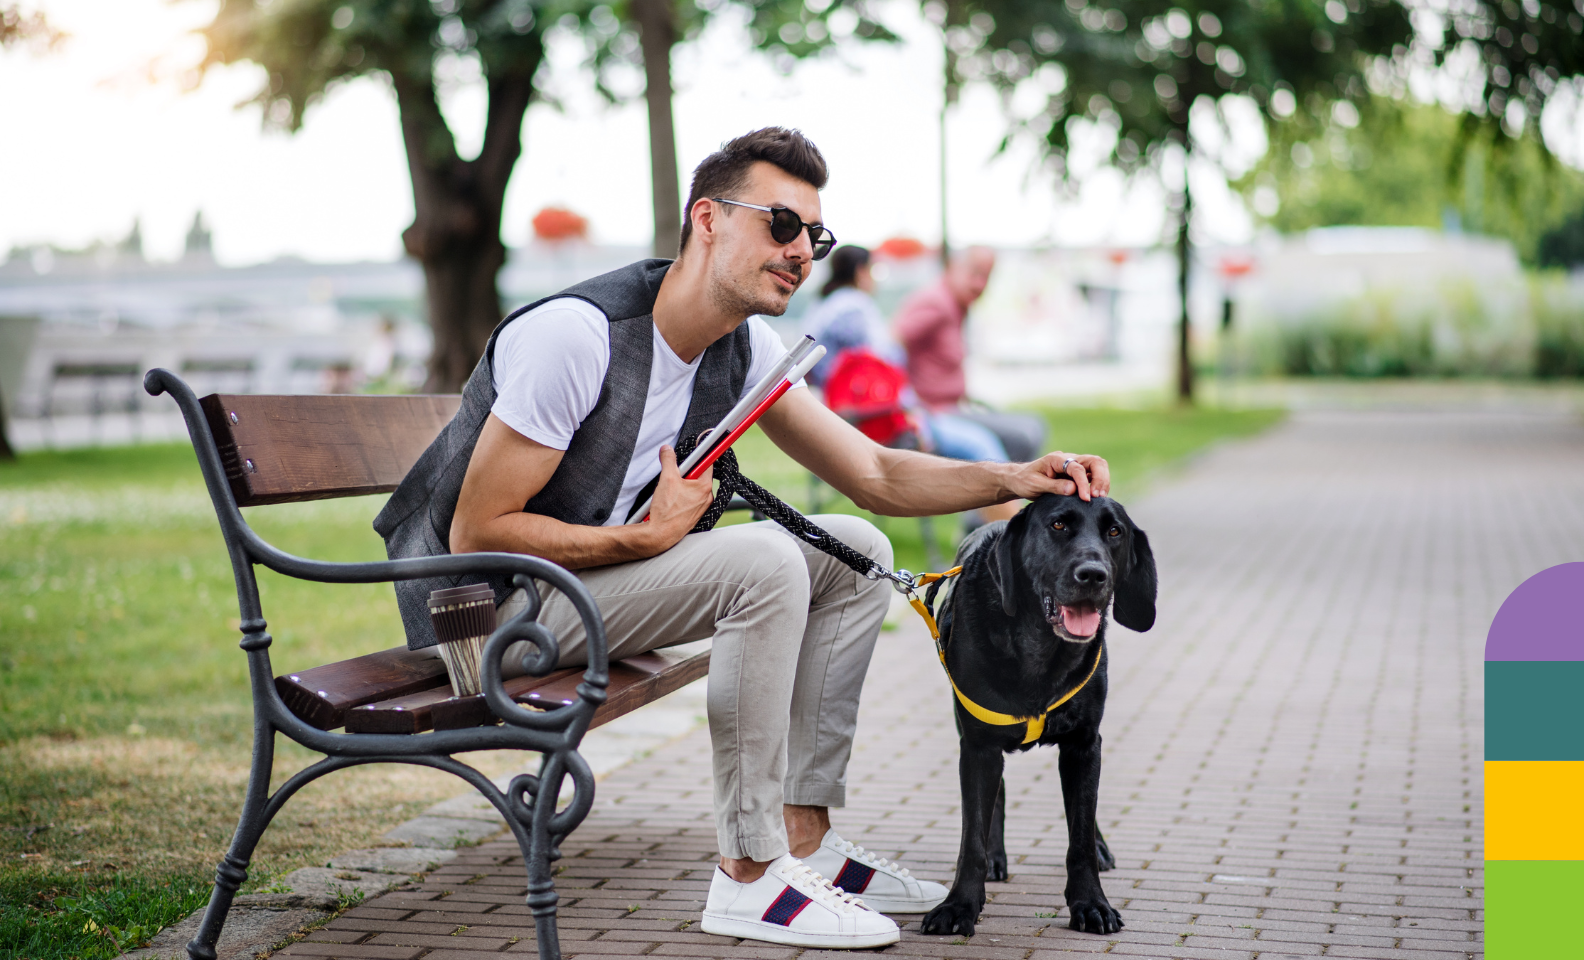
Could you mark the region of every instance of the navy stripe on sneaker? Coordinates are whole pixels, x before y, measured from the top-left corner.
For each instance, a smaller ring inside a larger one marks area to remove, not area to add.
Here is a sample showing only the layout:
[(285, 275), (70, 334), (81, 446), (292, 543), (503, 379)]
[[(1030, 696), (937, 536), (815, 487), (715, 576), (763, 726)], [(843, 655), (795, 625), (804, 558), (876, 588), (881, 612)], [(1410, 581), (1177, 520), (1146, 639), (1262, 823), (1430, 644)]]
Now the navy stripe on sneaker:
[(871, 881), (876, 869), (849, 858), (844, 864), (839, 874), (833, 882), (834, 886), (838, 887), (847, 893), (855, 895), (862, 893)]
[(782, 893), (767, 909), (762, 917), (763, 921), (787, 927), (811, 901), (809, 897), (788, 886)]

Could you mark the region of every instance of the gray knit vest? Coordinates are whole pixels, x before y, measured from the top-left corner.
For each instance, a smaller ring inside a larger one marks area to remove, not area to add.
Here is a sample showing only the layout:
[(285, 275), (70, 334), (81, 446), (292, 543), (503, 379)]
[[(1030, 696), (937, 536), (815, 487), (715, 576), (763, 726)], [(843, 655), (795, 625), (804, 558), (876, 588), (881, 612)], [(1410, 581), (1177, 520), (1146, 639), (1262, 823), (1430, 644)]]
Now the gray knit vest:
[[(521, 315), (552, 299), (571, 296), (596, 306), (610, 322), (610, 361), (597, 403), (572, 436), (563, 459), (543, 489), (527, 502), (523, 510), (570, 523), (597, 526), (609, 519), (634, 453), (647, 397), (653, 356), (653, 308), (670, 260), (646, 260), (594, 278), (510, 313), (496, 328), (463, 391), (460, 409), (411, 469), (373, 523), (392, 559), (449, 554), (449, 531), (472, 452), (497, 395), (493, 382), (493, 355), (499, 332)], [(694, 436), (719, 422), (742, 394), (751, 360), (751, 337), (746, 323), (707, 348), (697, 373), (686, 418), (677, 438)], [(487, 581), (495, 591), (497, 604), (511, 592), (513, 586), (503, 577), (464, 576), (396, 582), (395, 589), (410, 649), (438, 644), (427, 609), (428, 596), (432, 590)]]

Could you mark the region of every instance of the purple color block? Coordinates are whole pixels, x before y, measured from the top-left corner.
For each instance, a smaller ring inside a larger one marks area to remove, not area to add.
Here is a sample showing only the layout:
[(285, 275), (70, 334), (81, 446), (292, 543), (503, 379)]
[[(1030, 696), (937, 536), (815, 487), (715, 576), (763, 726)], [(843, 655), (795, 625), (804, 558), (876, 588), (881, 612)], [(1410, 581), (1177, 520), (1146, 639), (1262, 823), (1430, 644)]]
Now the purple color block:
[(1551, 567), (1527, 579), (1502, 604), (1488, 633), (1485, 660), (1490, 661), (1584, 661), (1584, 562), (1574, 562)]

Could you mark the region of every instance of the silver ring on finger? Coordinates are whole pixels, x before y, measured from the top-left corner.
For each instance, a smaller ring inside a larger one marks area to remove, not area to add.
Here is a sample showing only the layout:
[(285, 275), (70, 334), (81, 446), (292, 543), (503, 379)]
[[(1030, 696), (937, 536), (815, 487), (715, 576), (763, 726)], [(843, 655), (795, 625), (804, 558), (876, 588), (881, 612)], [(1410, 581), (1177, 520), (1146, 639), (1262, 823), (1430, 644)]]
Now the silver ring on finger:
[(1068, 473), (1071, 465), (1078, 461), (1073, 457), (1068, 457), (1063, 464), (1063, 473)]

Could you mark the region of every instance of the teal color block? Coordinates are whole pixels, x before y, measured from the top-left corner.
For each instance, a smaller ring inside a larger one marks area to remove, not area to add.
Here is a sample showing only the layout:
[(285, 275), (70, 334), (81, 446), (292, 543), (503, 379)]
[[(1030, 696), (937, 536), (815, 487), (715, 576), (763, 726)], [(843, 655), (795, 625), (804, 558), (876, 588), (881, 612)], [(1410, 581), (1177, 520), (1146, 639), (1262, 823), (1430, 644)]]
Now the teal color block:
[(1485, 759), (1495, 761), (1539, 760), (1544, 761), (1584, 761), (1584, 661), (1488, 661), (1485, 665)]

